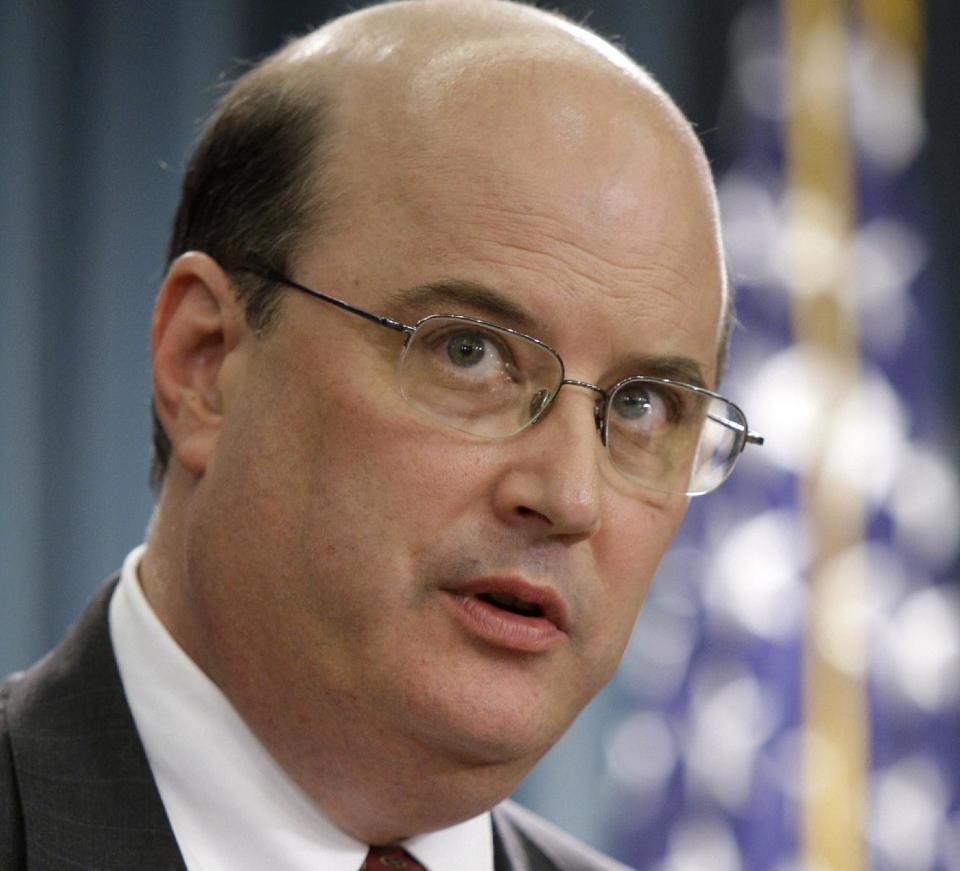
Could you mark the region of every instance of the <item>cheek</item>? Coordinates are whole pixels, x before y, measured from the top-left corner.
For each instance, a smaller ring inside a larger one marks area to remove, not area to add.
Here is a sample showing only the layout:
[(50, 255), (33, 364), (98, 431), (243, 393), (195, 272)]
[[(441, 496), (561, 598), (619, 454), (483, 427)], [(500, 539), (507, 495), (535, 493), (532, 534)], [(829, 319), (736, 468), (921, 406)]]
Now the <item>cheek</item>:
[(596, 610), (597, 623), (591, 628), (604, 639), (605, 656), (615, 667), (628, 640), (661, 559), (673, 539), (685, 512), (686, 500), (672, 499), (668, 504), (658, 506), (626, 501), (610, 508), (608, 518), (593, 542), (604, 606)]
[(363, 558), (371, 561), (390, 560), (399, 568), (418, 551), (428, 547), (443, 526), (478, 504), (482, 466), (475, 456), (476, 450), (453, 434), (426, 422), (400, 398), (391, 382), (378, 391), (330, 390), (281, 434), (288, 444), (289, 461), (283, 475), (283, 490), (300, 503), (305, 531), (325, 557), (347, 558), (361, 548)]

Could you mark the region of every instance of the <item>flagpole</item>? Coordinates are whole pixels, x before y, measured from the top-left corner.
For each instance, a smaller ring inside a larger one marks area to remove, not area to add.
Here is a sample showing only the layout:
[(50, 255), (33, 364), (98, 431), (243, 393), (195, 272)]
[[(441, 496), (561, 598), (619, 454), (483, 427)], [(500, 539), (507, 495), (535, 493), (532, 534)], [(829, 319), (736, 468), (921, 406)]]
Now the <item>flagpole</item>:
[(895, 44), (909, 55), (918, 64), (924, 55), (924, 41), (922, 25), (921, 0), (859, 0), (859, 9), (864, 31), (868, 37)]
[(811, 554), (808, 615), (804, 650), (804, 712), (802, 842), (805, 868), (854, 871), (865, 868), (863, 834), (869, 730), (864, 673), (868, 651), (865, 625), (866, 575), (859, 557), (864, 530), (864, 507), (861, 492), (832, 454), (832, 447), (851, 433), (838, 431), (851, 425), (836, 414), (854, 394), (860, 381), (859, 335), (850, 298), (853, 291), (850, 244), (856, 222), (853, 165), (848, 128), (849, 89), (846, 8), (842, 0), (784, 0), (787, 192), (787, 236), (789, 248), (793, 330), (800, 351), (830, 376), (823, 379), (812, 462), (801, 480), (801, 505)]

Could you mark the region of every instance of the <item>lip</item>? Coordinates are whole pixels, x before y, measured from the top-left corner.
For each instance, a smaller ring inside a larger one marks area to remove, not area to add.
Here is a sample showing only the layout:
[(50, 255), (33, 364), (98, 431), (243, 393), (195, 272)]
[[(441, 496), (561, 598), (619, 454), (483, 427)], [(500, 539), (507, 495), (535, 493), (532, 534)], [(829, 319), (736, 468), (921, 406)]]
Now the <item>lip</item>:
[[(459, 624), (471, 634), (492, 645), (522, 652), (545, 652), (560, 644), (566, 636), (569, 620), (566, 604), (561, 596), (552, 588), (534, 584), (514, 576), (493, 576), (474, 579), (442, 591), (448, 608)], [(535, 605), (541, 613), (534, 615), (516, 613), (499, 607), (483, 599), (483, 595), (501, 595), (510, 596), (527, 605)]]

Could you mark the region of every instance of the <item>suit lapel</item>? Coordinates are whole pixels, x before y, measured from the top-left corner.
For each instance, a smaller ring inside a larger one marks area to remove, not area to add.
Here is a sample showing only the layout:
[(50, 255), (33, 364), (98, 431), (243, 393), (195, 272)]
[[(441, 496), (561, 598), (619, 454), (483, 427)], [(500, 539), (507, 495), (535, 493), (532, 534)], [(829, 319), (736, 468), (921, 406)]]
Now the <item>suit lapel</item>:
[(76, 867), (107, 869), (185, 869), (126, 701), (109, 638), (108, 603), (116, 582), (115, 577), (103, 585), (88, 608), (59, 647), (26, 674), (13, 688), (8, 706), (11, 747), (23, 809), (29, 869)]
[(494, 871), (530, 871), (530, 866), (524, 846), (522, 837), (499, 807), (492, 810), (494, 849)]

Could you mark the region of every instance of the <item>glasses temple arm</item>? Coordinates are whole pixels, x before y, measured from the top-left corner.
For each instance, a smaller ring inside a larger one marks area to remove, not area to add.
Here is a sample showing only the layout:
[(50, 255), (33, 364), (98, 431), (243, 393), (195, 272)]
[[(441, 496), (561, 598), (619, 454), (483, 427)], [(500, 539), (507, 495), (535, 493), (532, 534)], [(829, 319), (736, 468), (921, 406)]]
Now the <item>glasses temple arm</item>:
[(385, 316), (375, 314), (350, 304), (337, 298), (320, 292), (293, 281), (270, 269), (242, 266), (237, 269), (257, 276), (264, 280), (283, 285), (295, 289), (387, 328), (406, 333), (411, 333), (415, 331), (413, 327)]
[(749, 443), (760, 446), (764, 444), (765, 438), (761, 434), (751, 431), (745, 427), (733, 421), (708, 413), (707, 417), (713, 421), (736, 431), (744, 436), (744, 441), (741, 450)]

